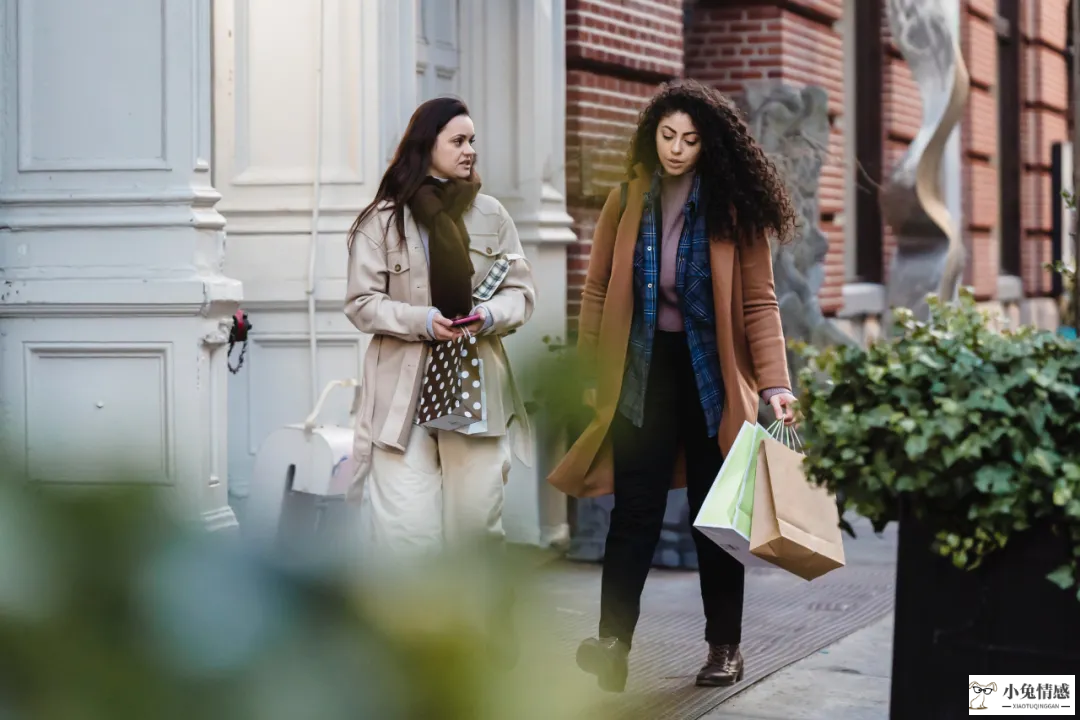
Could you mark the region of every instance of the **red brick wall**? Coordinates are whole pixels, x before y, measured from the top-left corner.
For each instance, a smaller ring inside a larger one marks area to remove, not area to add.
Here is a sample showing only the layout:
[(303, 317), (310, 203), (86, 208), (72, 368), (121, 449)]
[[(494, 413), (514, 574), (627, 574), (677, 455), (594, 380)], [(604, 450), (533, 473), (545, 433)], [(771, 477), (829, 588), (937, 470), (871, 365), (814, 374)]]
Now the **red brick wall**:
[[(580, 240), (570, 248), (568, 310), (576, 318), (596, 218), (605, 195), (620, 179), (628, 139), (639, 112), (660, 81), (686, 74), (734, 95), (746, 82), (767, 80), (824, 86), (829, 95), (833, 129), (821, 186), (821, 224), (830, 242), (821, 306), (829, 312), (839, 309), (844, 272), (843, 231), (834, 221), (843, 214), (845, 161), (843, 155), (843, 57), (839, 27), (843, 0), (696, 0), (684, 36), (682, 0), (567, 0), (567, 179), (569, 208)], [(1066, 0), (1022, 0), (1022, 186), (1023, 258), (1025, 289), (1030, 296), (1047, 293), (1050, 279), (1040, 266), (1050, 259), (1050, 144), (1067, 138)], [(963, 235), (970, 252), (966, 280), (982, 299), (995, 296), (1001, 256), (996, 236), (998, 220), (997, 40), (993, 22), (997, 0), (962, 0), (961, 43), (972, 81), (971, 96), (961, 124), (963, 163)], [(921, 124), (921, 98), (904, 60), (890, 39), (886, 21), (884, 32), (883, 96), (884, 172), (886, 179)], [(895, 244), (887, 226), (884, 230), (886, 274)]]
[(681, 0), (567, 0), (567, 94), (566, 167), (568, 211), (574, 219), (578, 242), (570, 246), (568, 254), (568, 302), (569, 330), (575, 331), (595, 223), (608, 192), (620, 181), (629, 140), (639, 113), (660, 82), (683, 75), (683, 16)]
[(573, 67), (588, 63), (668, 77), (680, 76), (683, 65), (683, 17), (681, 0), (566, 0), (567, 30), (567, 64)]
[(826, 260), (826, 282), (821, 294), (822, 307), (827, 313), (839, 309), (844, 278), (844, 232), (836, 223), (837, 216), (842, 213), (844, 197), (844, 147), (841, 123), (837, 121), (843, 110), (843, 56), (841, 36), (834, 25), (842, 15), (842, 0), (797, 0), (793, 2), (728, 2), (718, 6), (703, 3), (694, 9), (686, 40), (686, 74), (734, 95), (740, 93), (746, 82), (777, 80), (797, 86), (820, 85), (828, 93), (830, 114), (833, 118), (827, 161), (822, 173), (820, 195), (821, 226), (829, 240), (830, 248)]
[(579, 240), (568, 248), (568, 316), (571, 330), (575, 329), (591, 249), (594, 227), (607, 193), (622, 180), (629, 138), (636, 125), (638, 114), (656, 88), (656, 83), (627, 80), (584, 70), (569, 70), (567, 81), (567, 144), (566, 171), (569, 214), (574, 218), (574, 230)]
[(994, 0), (967, 0), (961, 18), (961, 43), (963, 54), (971, 79), (971, 92), (961, 126), (962, 147), (963, 219), (962, 231), (968, 256), (964, 282), (974, 287), (978, 299), (985, 300), (995, 297), (1000, 266), (1000, 249), (996, 231), (999, 221), (999, 179), (995, 160), (998, 155), (998, 107), (994, 92), (998, 71), (997, 36), (994, 24), (996, 9)]
[(1021, 30), (1024, 40), (1021, 68), (1021, 93), (1024, 100), (1021, 120), (1023, 176), (1021, 214), (1024, 234), (1022, 255), (1025, 292), (1029, 295), (1045, 295), (1051, 290), (1050, 276), (1041, 266), (1051, 260), (1051, 206), (1057, 200), (1051, 196), (1051, 144), (1067, 139), (1067, 95), (1068, 71), (1065, 56), (1068, 0), (1021, 0)]

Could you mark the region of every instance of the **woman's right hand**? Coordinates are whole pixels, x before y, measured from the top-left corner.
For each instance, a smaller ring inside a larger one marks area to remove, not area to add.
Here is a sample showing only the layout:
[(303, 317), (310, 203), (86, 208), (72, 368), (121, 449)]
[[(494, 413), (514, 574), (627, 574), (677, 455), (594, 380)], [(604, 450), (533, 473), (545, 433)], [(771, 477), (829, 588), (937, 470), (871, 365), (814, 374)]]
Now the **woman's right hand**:
[(445, 318), (441, 313), (436, 312), (432, 319), (432, 328), (434, 339), (438, 342), (446, 342), (457, 338), (461, 333), (459, 329), (452, 327), (452, 320)]

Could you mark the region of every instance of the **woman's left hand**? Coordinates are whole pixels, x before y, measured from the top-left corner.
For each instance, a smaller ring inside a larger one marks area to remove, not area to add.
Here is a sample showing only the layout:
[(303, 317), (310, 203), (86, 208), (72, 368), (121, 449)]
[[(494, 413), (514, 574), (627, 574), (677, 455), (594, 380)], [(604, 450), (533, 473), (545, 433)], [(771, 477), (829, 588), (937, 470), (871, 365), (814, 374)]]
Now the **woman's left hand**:
[(472, 335), (479, 335), (483, 330), (487, 322), (488, 316), (488, 312), (486, 308), (482, 306), (478, 306), (472, 311), (481, 316), (480, 319), (460, 327), (462, 328)]
[(795, 414), (796, 397), (790, 392), (782, 392), (774, 395), (768, 400), (775, 413), (777, 420), (783, 420), (786, 425), (794, 425), (796, 417)]

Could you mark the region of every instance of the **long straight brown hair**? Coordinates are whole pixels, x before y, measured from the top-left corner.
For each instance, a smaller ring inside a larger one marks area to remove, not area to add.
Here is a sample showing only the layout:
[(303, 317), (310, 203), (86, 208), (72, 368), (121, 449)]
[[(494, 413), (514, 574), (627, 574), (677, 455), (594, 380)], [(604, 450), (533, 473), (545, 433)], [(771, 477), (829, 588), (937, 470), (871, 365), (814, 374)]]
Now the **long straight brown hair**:
[(427, 176), (431, 161), (432, 152), (439, 134), (448, 123), (456, 117), (470, 114), (466, 105), (461, 99), (450, 97), (441, 97), (426, 101), (415, 110), (390, 164), (383, 176), (374, 198), (360, 213), (350, 228), (348, 236), (348, 246), (351, 251), (356, 234), (365, 222), (385, 203), (392, 207), (392, 215), (383, 231), (388, 232), (392, 222), (396, 227), (400, 238), (405, 236), (404, 210)]

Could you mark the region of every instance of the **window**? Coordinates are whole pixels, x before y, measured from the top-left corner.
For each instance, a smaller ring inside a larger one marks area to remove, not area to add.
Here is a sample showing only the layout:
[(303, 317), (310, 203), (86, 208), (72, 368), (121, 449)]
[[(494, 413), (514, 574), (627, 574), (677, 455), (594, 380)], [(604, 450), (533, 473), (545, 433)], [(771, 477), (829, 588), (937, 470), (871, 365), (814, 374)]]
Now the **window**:
[(998, 62), (998, 86), (997, 91), (999, 139), (998, 152), (999, 198), (1000, 274), (1019, 277), (1022, 271), (1021, 246), (1022, 231), (1021, 210), (1022, 153), (1020, 130), (1022, 105), (1020, 87), (1021, 40), (1019, 30), (1020, 0), (997, 0)]
[(854, 48), (855, 62), (853, 107), (849, 117), (853, 119), (855, 138), (855, 161), (849, 171), (854, 173), (855, 197), (855, 257), (853, 282), (881, 284), (884, 276), (883, 241), (883, 219), (879, 196), (883, 173), (883, 68), (884, 50), (882, 38), (883, 0), (856, 0), (848, 6), (853, 14), (851, 26), (854, 33)]

